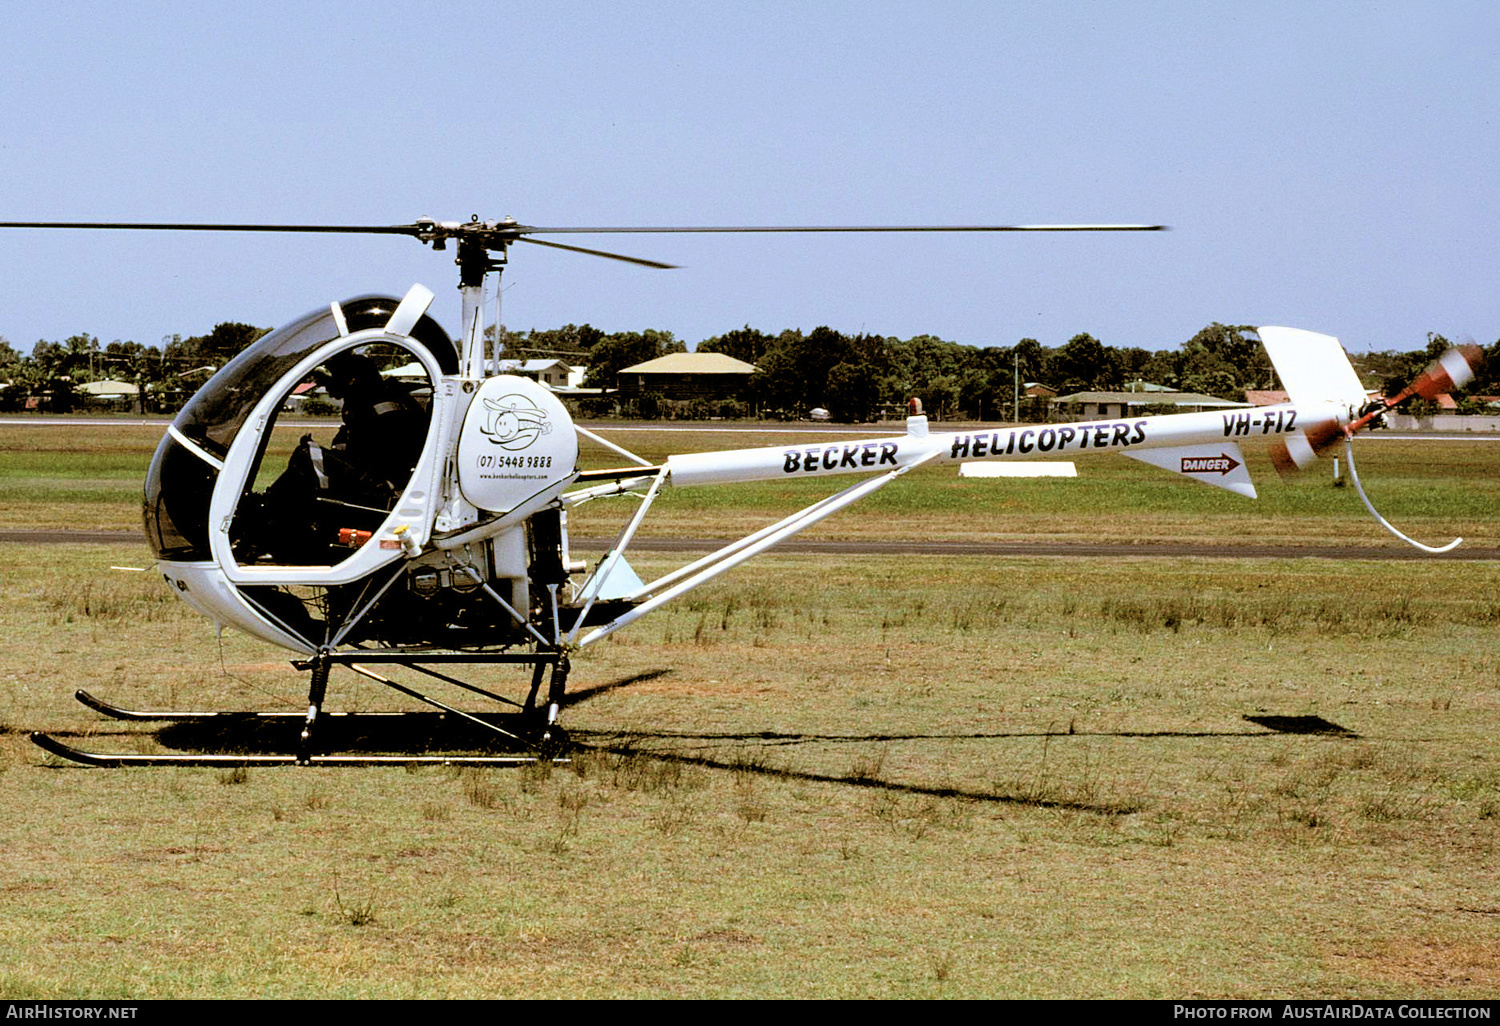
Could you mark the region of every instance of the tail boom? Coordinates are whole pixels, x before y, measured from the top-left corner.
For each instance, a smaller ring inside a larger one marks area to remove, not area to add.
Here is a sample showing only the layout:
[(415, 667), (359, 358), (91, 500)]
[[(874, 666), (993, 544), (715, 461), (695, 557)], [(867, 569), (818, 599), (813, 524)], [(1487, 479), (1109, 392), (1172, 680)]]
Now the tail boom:
[[(677, 455), (666, 462), (672, 484), (678, 487), (760, 480), (780, 480), (887, 471), (929, 458), (935, 464), (981, 461), (1052, 460), (1099, 452), (1118, 451), (1195, 479), (1225, 487), (1250, 484), (1237, 443), (1250, 437), (1294, 434), (1305, 415), (1295, 404), (1285, 404), (1226, 412), (1188, 413), (1112, 420), (1023, 426), (928, 434), (924, 417), (909, 418), (906, 434), (855, 440)], [(1160, 449), (1167, 454), (1150, 460), (1139, 454)], [(1253, 488), (1233, 487), (1235, 491), (1253, 496)]]

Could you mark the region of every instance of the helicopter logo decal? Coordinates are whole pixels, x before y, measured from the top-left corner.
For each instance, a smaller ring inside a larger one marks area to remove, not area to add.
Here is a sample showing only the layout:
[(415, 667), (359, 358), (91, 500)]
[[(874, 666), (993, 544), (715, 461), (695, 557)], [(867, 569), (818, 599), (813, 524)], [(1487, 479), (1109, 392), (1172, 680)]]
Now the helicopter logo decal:
[(480, 432), (488, 437), (490, 442), (507, 450), (514, 451), (527, 449), (540, 437), (551, 433), (552, 425), (544, 412), (525, 396), (512, 393), (497, 399), (483, 398), (487, 412), (485, 421), (479, 428)]

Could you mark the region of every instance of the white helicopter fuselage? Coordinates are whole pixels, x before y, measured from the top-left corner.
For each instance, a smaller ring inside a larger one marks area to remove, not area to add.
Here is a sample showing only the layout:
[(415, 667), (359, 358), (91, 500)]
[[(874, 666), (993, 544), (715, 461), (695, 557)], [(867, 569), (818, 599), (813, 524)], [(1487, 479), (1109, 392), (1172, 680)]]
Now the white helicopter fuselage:
[[(329, 637), (313, 638), (253, 599), (277, 589), (356, 587), (400, 561), (430, 562), (446, 579), (472, 565), (517, 609), (528, 609), (526, 519), (555, 501), (576, 473), (577, 439), (565, 407), (550, 390), (525, 377), (464, 377), (452, 342), (416, 328), (433, 296), (429, 290), (415, 286), (403, 301), (384, 300), (373, 327), (353, 330), (340, 303), (308, 316), (263, 339), (207, 383), (167, 432), (147, 480), (146, 525), (161, 573), (180, 597), (221, 626), (233, 625), (257, 637), (305, 655), (337, 642)], [(322, 561), (269, 558), (245, 545), (244, 537), (256, 514), (253, 504), (279, 457), (271, 457), (272, 437), (293, 396), (331, 359), (381, 346), (411, 362), (425, 393), (424, 436), (412, 445), (421, 455), (391, 476), (400, 482), (383, 511), (347, 507), (366, 521), (341, 547), (324, 548)]]
[[(576, 489), (580, 432), (554, 392), (529, 378), (485, 375), (476, 314), (464, 317), (469, 329), (457, 345), (425, 316), (433, 293), (417, 285), (402, 299), (369, 296), (310, 315), (268, 336), (214, 378), (175, 421), (153, 465), (152, 479), (172, 476), (172, 489), (148, 484), (147, 525), (162, 573), (184, 599), (214, 619), (305, 655), (350, 646), (363, 638), (385, 644), (583, 647), (919, 467), (978, 461), (1059, 460), (1113, 452), (1252, 499), (1256, 494), (1239, 442), (1264, 437), (1275, 454), (1309, 452), (1349, 424), (1362, 393), (1336, 339), (1288, 329), (1263, 329), (1275, 361), (1292, 367), (1296, 401), (1268, 407), (932, 432), (920, 412), (907, 418), (905, 433), (671, 456), (660, 466), (642, 465), (593, 475)], [(290, 557), (275, 538), (255, 544), (248, 540), (265, 514), (281, 482), (268, 485), (272, 433), (293, 395), (313, 382), (316, 371), (359, 351), (407, 361), (427, 397), (420, 454), (391, 477), (401, 482), (374, 508), (324, 490), (309, 508), (320, 541), (314, 559)], [(868, 478), (649, 586), (636, 579), (623, 554), (662, 488), (840, 476)], [(566, 509), (591, 499), (648, 487), (640, 507), (604, 560), (578, 584), (572, 578), (587, 568), (568, 557)], [(478, 608), (490, 610), (483, 625), (472, 622)]]
[(920, 463), (956, 463), (978, 461), (1052, 460), (1108, 452), (1119, 453), (1252, 498), (1256, 496), (1238, 442), (1249, 437), (1294, 435), (1301, 425), (1337, 418), (1348, 421), (1348, 409), (1328, 403), (1303, 408), (1291, 403), (1239, 410), (1132, 417), (1072, 423), (1054, 423), (929, 433), (926, 417), (910, 417), (905, 435), (672, 456), (667, 463), (673, 485), (680, 486), (877, 472)]

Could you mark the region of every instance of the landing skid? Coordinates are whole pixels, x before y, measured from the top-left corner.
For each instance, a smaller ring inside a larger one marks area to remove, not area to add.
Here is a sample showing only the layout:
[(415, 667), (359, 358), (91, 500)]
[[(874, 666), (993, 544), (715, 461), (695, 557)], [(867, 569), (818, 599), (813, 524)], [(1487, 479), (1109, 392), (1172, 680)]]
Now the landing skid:
[[(218, 719), (242, 721), (247, 719), (274, 721), (279, 720), (297, 720), (306, 717), (303, 711), (244, 711), (138, 710), (116, 706), (81, 689), (75, 692), (75, 699), (86, 707), (111, 718), (131, 722), (193, 722)], [(323, 718), (336, 719), (352, 716), (367, 717), (402, 717), (410, 714), (399, 712), (375, 712), (355, 713), (326, 711), (321, 714)]]
[(286, 766), (361, 767), (385, 766), (517, 767), (545, 761), (565, 765), (569, 760), (563, 757), (545, 760), (540, 757), (424, 756), (401, 756), (312, 755), (304, 759), (296, 755), (184, 754), (110, 754), (85, 751), (71, 746), (41, 732), (32, 732), (29, 739), (48, 753), (89, 767), (102, 768), (147, 767), (205, 767), (224, 768)]
[[(303, 724), (292, 751), (179, 754), (97, 753), (76, 748), (44, 732), (32, 732), (30, 739), (49, 754), (91, 767), (184, 766), (232, 768), (258, 766), (413, 766), (504, 767), (569, 761), (559, 757), (569, 743), (566, 734), (556, 722), (568, 671), (568, 658), (558, 651), (544, 650), (526, 654), (424, 653), (363, 651), (321, 654), (293, 665), (312, 672), (307, 712), (263, 711), (207, 711), (168, 709), (129, 709), (98, 698), (80, 689), (74, 697), (89, 709), (118, 721), (164, 723), (161, 741), (171, 732), (197, 734), (200, 744), (175, 745), (182, 748), (215, 747), (213, 732), (242, 732), (233, 748), (288, 747), (285, 735), (268, 743), (256, 731)], [(333, 665), (340, 665), (442, 712), (324, 712), (321, 708)], [(426, 729), (433, 743), (425, 747), (486, 748), (500, 739), (530, 752), (509, 755), (333, 754), (317, 750), (324, 733), (345, 735), (348, 744), (333, 747), (374, 747), (359, 735), (360, 729), (408, 743), (419, 740)], [(531, 689), (522, 704), (418, 664), (520, 662), (532, 666)], [(459, 710), (369, 669), (371, 664), (393, 664), (425, 674), (513, 708), (510, 714), (477, 714)], [(544, 708), (536, 702), (548, 668), (552, 675)]]

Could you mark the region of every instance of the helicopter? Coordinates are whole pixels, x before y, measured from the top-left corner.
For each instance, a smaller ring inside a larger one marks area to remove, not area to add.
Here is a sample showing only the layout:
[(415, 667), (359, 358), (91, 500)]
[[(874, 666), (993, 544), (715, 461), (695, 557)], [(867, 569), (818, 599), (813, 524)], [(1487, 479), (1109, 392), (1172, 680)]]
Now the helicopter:
[[(1396, 398), (1371, 403), (1337, 338), (1288, 327), (1261, 327), (1259, 335), (1290, 397), (1287, 403), (1250, 409), (934, 432), (914, 398), (901, 435), (673, 455), (655, 465), (576, 423), (556, 391), (530, 378), (497, 372), (497, 353), (487, 352), (483, 297), (488, 276), (502, 273), (511, 244), (529, 243), (661, 269), (670, 264), (533, 237), (537, 235), (694, 232), (989, 232), (1160, 231), (1163, 225), (1014, 225), (841, 227), (538, 227), (475, 216), (466, 222), (420, 218), (409, 224), (380, 226), (37, 222), (3, 222), (0, 228), (405, 234), (439, 251), (455, 245), (462, 331), (455, 341), (429, 312), (436, 294), (418, 283), (401, 296), (363, 295), (312, 311), (257, 340), (216, 372), (176, 415), (155, 451), (144, 486), (143, 527), (159, 572), (174, 594), (208, 618), (294, 653), (293, 666), (310, 674), (306, 712), (214, 712), (125, 709), (79, 691), (75, 697), (103, 715), (135, 721), (301, 720), (292, 752), (112, 754), (83, 751), (39, 731), (30, 740), (56, 756), (92, 766), (220, 766), (515, 765), (565, 758), (570, 740), (560, 721), (573, 655), (917, 469), (928, 465), (1059, 458), (1113, 452), (1252, 499), (1256, 494), (1239, 442), (1264, 435), (1278, 471), (1293, 474), (1342, 441), (1359, 494), (1375, 519), (1405, 542), (1435, 554), (1460, 543), (1430, 548), (1400, 533), (1374, 510), (1353, 472), (1352, 437), (1413, 396), (1432, 398), (1468, 383), (1481, 365), (1477, 346), (1450, 349)], [(643, 582), (626, 559), (632, 541), (662, 489), (850, 475), (858, 481), (650, 582)], [(521, 754), (379, 755), (329, 753), (320, 742), (325, 724), (340, 716), (421, 717), (423, 713), (355, 714), (323, 710), (333, 668), (340, 666), (465, 723)], [(628, 494), (641, 500), (606, 554), (591, 566), (569, 551), (568, 512), (594, 499)], [(321, 384), (343, 403), (343, 428), (323, 445), (307, 433), (289, 453), (275, 430), (299, 396)], [(473, 713), (389, 677), (393, 667), (426, 676), (504, 706), (506, 716)], [(453, 676), (455, 666), (511, 664), (531, 670), (523, 699), (503, 695)], [(579, 469), (580, 437), (602, 446), (626, 461), (620, 468)], [(407, 384), (397, 389), (381, 372), (400, 366)]]

